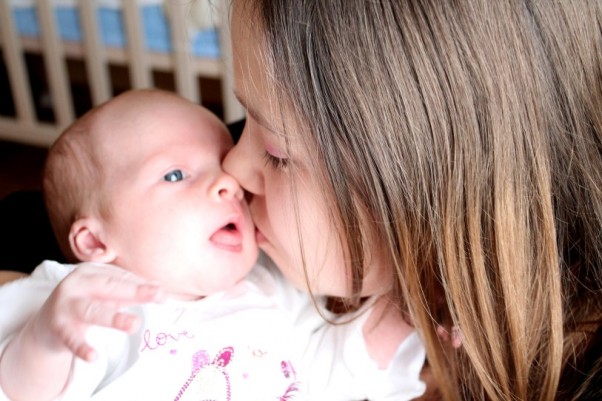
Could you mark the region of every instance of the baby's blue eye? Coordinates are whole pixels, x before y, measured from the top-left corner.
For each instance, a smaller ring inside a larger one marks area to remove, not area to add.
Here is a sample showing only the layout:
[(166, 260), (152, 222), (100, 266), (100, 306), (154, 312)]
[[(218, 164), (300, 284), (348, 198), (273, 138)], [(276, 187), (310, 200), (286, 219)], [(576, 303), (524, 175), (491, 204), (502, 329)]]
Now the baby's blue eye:
[(164, 175), (163, 179), (168, 182), (175, 182), (180, 181), (184, 179), (184, 174), (181, 170), (177, 169), (170, 172), (165, 175)]

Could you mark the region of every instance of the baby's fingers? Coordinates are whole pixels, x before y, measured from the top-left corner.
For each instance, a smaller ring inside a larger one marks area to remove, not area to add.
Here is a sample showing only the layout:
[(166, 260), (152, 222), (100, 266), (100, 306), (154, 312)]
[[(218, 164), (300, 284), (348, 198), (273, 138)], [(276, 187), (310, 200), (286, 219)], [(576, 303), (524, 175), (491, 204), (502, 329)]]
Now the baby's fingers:
[(80, 299), (73, 303), (74, 314), (80, 323), (88, 326), (95, 325), (112, 328), (130, 333), (132, 333), (138, 326), (141, 320), (135, 315), (123, 312), (120, 310), (123, 305), (114, 301), (105, 301), (91, 298), (93, 299)]
[[(74, 332), (67, 340), (67, 345), (74, 355), (88, 362), (94, 362), (98, 356), (98, 355), (94, 348), (87, 343), (85, 339), (80, 339)], [(126, 332), (131, 333), (138, 327), (140, 320), (137, 316), (120, 312), (118, 312), (113, 315), (112, 322), (108, 327), (109, 327)]]
[(75, 348), (74, 353), (75, 356), (80, 358), (88, 362), (92, 362), (96, 360), (97, 356), (96, 352), (91, 346), (86, 343), (82, 343), (82, 344)]
[(119, 301), (124, 303), (131, 304), (160, 301), (162, 300), (163, 294), (158, 284), (142, 278), (130, 272), (118, 267), (109, 265), (98, 266), (89, 264), (82, 264), (82, 266), (75, 271), (60, 284), (64, 291), (72, 297), (88, 297)]
[(111, 327), (115, 329), (130, 333), (133, 333), (138, 327), (140, 323), (140, 319), (136, 316), (128, 313), (119, 312), (114, 315), (113, 319), (113, 323)]
[(66, 348), (77, 357), (89, 362), (94, 361), (97, 356), (96, 352), (86, 341), (84, 333), (75, 326), (63, 325), (57, 332), (57, 337), (62, 342), (62, 346)]
[(158, 302), (164, 300), (164, 293), (158, 285), (152, 284), (144, 284), (142, 285), (138, 285), (135, 291), (134, 297), (134, 301), (143, 303), (144, 302), (151, 302), (153, 301)]
[(126, 273), (125, 275), (110, 276), (100, 275), (94, 280), (96, 281), (93, 285), (95, 295), (99, 297), (117, 300), (128, 303), (142, 303), (162, 300), (163, 295), (161, 289), (157, 284), (146, 282), (141, 283), (136, 279)]

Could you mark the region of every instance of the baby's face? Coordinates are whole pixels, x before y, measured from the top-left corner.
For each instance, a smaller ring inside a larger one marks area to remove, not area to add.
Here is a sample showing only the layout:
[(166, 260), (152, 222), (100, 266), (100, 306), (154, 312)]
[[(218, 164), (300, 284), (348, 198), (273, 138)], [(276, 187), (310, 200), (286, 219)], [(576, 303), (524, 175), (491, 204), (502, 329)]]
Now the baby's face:
[(238, 282), (252, 269), (258, 253), (253, 223), (240, 186), (233, 178), (222, 170), (221, 161), (232, 145), (232, 141), (224, 125), (209, 112), (186, 102), (169, 99), (158, 107), (149, 107), (142, 112), (131, 113), (126, 111), (110, 121), (107, 127), (113, 127), (103, 146), (106, 161), (109, 201), (111, 213), (105, 224), (106, 243), (114, 249), (118, 256), (115, 263), (142, 276), (158, 280), (165, 290), (173, 296), (184, 299), (192, 299), (226, 289)]

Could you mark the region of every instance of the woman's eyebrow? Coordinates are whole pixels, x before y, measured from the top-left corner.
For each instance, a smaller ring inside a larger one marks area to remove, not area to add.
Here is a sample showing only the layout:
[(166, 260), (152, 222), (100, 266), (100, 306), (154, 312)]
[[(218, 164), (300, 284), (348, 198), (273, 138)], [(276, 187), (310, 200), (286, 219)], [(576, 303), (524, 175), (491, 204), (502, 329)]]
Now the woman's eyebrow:
[(276, 134), (277, 132), (272, 126), (262, 115), (249, 105), (241, 95), (234, 90), (234, 95), (241, 104), (248, 114), (254, 119), (262, 126), (272, 133)]

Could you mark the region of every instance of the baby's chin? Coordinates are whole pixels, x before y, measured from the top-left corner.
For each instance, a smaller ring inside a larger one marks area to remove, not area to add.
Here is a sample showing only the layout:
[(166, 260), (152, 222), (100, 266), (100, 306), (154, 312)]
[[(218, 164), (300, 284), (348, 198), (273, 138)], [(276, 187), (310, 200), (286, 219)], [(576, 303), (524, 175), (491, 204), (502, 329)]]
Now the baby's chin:
[(181, 301), (195, 301), (200, 300), (212, 295), (223, 292), (232, 291), (246, 278), (246, 274), (241, 277), (229, 277), (225, 278), (218, 283), (214, 283), (208, 288), (206, 280), (201, 288), (193, 289), (191, 285), (186, 288), (182, 288), (170, 291), (166, 291), (168, 298)]

